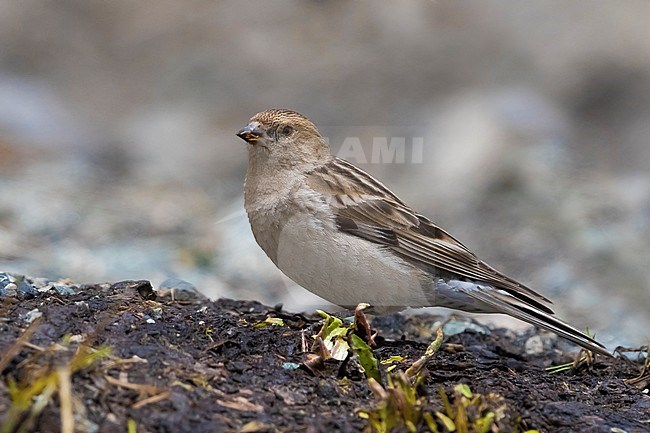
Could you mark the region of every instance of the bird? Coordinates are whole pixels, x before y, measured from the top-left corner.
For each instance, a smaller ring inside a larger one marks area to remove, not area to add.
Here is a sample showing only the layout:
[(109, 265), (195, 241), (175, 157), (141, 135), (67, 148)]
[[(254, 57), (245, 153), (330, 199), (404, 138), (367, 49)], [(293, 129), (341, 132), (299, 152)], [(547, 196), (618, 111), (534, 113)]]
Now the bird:
[(358, 167), (331, 154), (328, 142), (309, 118), (290, 109), (268, 109), (254, 115), (236, 135), (247, 143), (248, 163), (244, 187), (244, 205), (255, 240), (277, 268), (300, 286), (337, 305), (352, 308), (361, 303), (369, 304), (378, 312), (390, 312), (410, 308), (440, 306), (475, 313), (503, 313), (554, 333), (595, 353), (612, 356), (601, 343), (555, 316), (549, 299), (491, 267), (457, 239), (406, 204), (378, 180)]

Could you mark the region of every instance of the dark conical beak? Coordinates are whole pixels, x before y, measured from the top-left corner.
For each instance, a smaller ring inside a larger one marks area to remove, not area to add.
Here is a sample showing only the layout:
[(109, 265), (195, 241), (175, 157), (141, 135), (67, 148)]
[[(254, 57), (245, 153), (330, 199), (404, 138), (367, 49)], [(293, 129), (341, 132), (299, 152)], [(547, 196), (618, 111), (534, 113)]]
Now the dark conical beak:
[(260, 122), (251, 122), (245, 127), (239, 131), (236, 135), (245, 141), (250, 144), (254, 144), (264, 135), (264, 131), (261, 127)]

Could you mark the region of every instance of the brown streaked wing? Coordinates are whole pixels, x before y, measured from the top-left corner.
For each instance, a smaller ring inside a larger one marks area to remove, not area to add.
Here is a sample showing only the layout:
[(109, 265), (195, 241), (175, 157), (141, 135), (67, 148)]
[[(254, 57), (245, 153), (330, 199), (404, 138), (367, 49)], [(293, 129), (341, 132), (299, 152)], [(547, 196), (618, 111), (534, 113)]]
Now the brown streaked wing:
[(417, 262), (426, 267), (438, 268), (464, 278), (484, 282), (506, 291), (520, 300), (552, 314), (552, 310), (544, 304), (551, 301), (536, 292), (497, 271), (481, 260), (459, 241), (425, 217), (416, 213), (382, 184), (364, 171), (341, 159), (333, 158), (329, 163), (316, 169), (307, 176), (307, 182), (313, 188), (329, 197), (328, 201), (335, 213), (340, 230), (386, 246), (399, 254)]

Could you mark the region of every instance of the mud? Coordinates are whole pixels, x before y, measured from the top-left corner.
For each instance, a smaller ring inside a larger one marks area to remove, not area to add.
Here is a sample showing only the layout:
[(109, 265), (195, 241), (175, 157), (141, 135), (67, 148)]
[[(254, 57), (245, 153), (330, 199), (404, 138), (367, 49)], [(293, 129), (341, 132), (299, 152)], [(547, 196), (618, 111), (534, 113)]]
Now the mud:
[[(18, 410), (18, 394), (32, 392), (42, 379), (62, 369), (71, 371), (71, 402), (75, 431), (125, 432), (130, 419), (139, 432), (359, 432), (368, 426), (356, 410), (371, 409), (376, 402), (358, 363), (327, 360), (322, 369), (315, 372), (302, 365), (321, 320), (318, 316), (294, 314), (253, 302), (222, 299), (213, 302), (194, 294), (153, 293), (146, 282), (81, 286), (77, 294), (63, 296), (52, 290), (28, 299), (0, 298), (0, 423), (4, 431), (61, 432), (62, 408), (68, 398), (56, 388), (40, 411)], [(628, 352), (626, 358), (606, 359), (599, 357), (593, 363), (552, 375), (544, 368), (573, 360), (575, 356), (564, 351), (569, 346), (558, 340), (548, 339), (543, 353), (527, 356), (524, 343), (535, 334), (517, 335), (501, 328), (482, 333), (471, 327), (457, 334), (448, 336), (433, 360), (427, 366), (425, 379), (419, 389), (431, 408), (439, 408), (438, 387), (450, 392), (457, 383), (466, 383), (474, 393), (497, 393), (504, 398), (509, 410), (521, 418), (521, 426), (543, 432), (650, 432), (650, 401), (647, 378), (628, 383), (642, 372), (641, 352)], [(404, 369), (423, 354), (439, 317), (392, 315), (373, 319), (372, 326), (378, 329), (376, 356), (384, 360), (395, 354), (406, 358), (397, 366)], [(111, 352), (74, 368), (81, 354), (105, 350)], [(267, 317), (282, 318), (283, 325), (260, 325)]]

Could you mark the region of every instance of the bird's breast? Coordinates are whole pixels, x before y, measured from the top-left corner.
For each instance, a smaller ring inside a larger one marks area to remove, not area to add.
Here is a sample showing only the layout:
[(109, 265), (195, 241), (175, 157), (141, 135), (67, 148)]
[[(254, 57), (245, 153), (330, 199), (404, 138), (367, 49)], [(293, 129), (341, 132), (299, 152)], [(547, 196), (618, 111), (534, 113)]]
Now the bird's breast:
[(306, 289), (335, 304), (351, 307), (363, 302), (385, 310), (399, 309), (408, 306), (422, 306), (431, 305), (429, 285), (425, 283), (426, 275), (420, 270), (404, 261), (385, 248), (357, 237), (340, 232), (333, 222), (325, 218), (314, 218), (309, 214), (297, 213), (287, 220), (277, 239), (276, 264), (288, 277)]
[(389, 310), (398, 308), (428, 306), (434, 304), (430, 275), (402, 259), (386, 247), (340, 231), (335, 223), (335, 216), (325, 197), (293, 179), (287, 179), (283, 182), (259, 182), (259, 177), (247, 177), (245, 192), (245, 206), (256, 241), (278, 268), (295, 282), (315, 294), (335, 304), (346, 306), (355, 306), (363, 301), (378, 308)]

